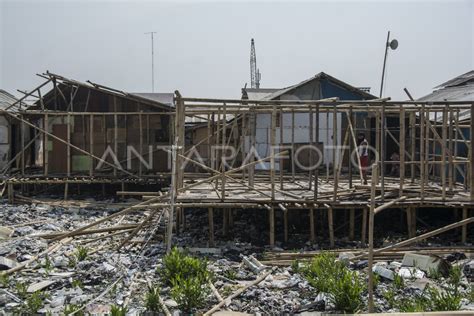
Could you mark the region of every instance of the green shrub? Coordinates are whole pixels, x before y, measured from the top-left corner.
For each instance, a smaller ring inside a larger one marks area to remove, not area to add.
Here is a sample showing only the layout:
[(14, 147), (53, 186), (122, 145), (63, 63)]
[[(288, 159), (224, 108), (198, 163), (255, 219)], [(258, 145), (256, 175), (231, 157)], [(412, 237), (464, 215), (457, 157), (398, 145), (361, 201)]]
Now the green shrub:
[(128, 309), (126, 306), (122, 306), (112, 305), (111, 308), (110, 315), (113, 316), (126, 316)]
[(365, 283), (356, 273), (345, 268), (340, 276), (334, 280), (334, 283), (329, 292), (332, 294), (332, 300), (337, 310), (340, 310), (349, 313), (355, 313), (361, 309), (363, 305), (362, 295), (365, 289)]
[(159, 313), (157, 312), (162, 312), (162, 309), (159, 298), (159, 287), (148, 287), (148, 290), (145, 297), (145, 307), (148, 312)]
[(366, 288), (364, 281), (360, 278), (356, 272), (350, 270), (341, 262), (336, 260), (335, 254), (327, 253), (323, 253), (313, 258), (309, 264), (301, 268), (301, 272), (311, 285), (321, 292), (329, 293), (332, 302), (335, 306), (337, 310), (343, 311), (349, 313), (354, 313), (363, 308), (362, 294)]
[(171, 296), (178, 304), (181, 309), (188, 312), (194, 309), (202, 306), (206, 298), (209, 293), (209, 288), (206, 283), (208, 283), (199, 277), (193, 277), (181, 279), (179, 276), (173, 280), (173, 286), (171, 290)]
[(421, 295), (416, 295), (416, 294), (411, 297), (405, 297), (402, 299), (398, 300), (398, 302), (396, 306), (400, 311), (401, 312), (409, 313), (410, 312), (424, 312), (428, 310), (429, 310), (429, 300), (428, 298)]
[(181, 280), (186, 278), (197, 277), (201, 279), (206, 281), (210, 279), (210, 274), (207, 270), (207, 261), (187, 255), (184, 251), (179, 250), (178, 248), (174, 247), (169, 254), (166, 255), (163, 260), (163, 269), (161, 273), (162, 279), (167, 285), (172, 285), (174, 280), (175, 280), (179, 277)]
[(163, 262), (163, 269), (161, 273), (163, 281), (172, 286), (171, 295), (181, 308), (187, 312), (202, 305), (206, 298), (209, 292), (208, 283), (211, 279), (211, 274), (207, 269), (207, 261), (190, 256), (174, 247), (171, 252), (164, 257)]

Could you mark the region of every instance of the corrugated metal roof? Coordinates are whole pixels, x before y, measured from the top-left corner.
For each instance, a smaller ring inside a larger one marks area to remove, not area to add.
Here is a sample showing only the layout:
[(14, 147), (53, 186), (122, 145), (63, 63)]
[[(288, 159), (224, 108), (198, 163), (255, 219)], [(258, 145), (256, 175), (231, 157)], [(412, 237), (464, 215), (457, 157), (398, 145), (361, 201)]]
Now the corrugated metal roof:
[(449, 87), (458, 86), (462, 84), (466, 83), (470, 81), (474, 81), (474, 70), (471, 70), (471, 71), (456, 77), (440, 85), (435, 87), (435, 89), (440, 88)]
[(244, 88), (243, 91), (248, 97), (249, 100), (261, 100), (273, 93), (280, 90), (281, 89), (265, 88), (258, 88), (260, 89), (252, 88)]
[(154, 101), (167, 105), (171, 107), (174, 107), (174, 94), (172, 93), (131, 93), (129, 94), (134, 95)]
[[(433, 101), (466, 101), (466, 105), (474, 102), (474, 84), (468, 84), (464, 85), (444, 88), (436, 90), (429, 94), (421, 98), (417, 99), (417, 101), (424, 101), (428, 102)], [(464, 110), (459, 112), (459, 120), (461, 121), (469, 119), (471, 114), (469, 110)], [(430, 118), (431, 120), (442, 121), (442, 113), (436, 113), (430, 112)]]
[[(16, 98), (11, 94), (4, 90), (0, 89), (0, 109), (6, 109), (9, 107), (19, 99)], [(11, 109), (13, 113), (16, 109), (16, 106), (15, 108), (11, 108)]]
[[(273, 100), (305, 84), (314, 80), (327, 79), (337, 84), (338, 85), (343, 87), (350, 91), (353, 91), (361, 95), (367, 99), (374, 99), (377, 97), (373, 95), (355, 87), (344, 82), (323, 72), (321, 72), (316, 75), (297, 84), (281, 89), (276, 90), (277, 89), (267, 89), (270, 90), (274, 90), (272, 93), (266, 95), (259, 99), (253, 99), (249, 96), (249, 100)], [(263, 90), (262, 88), (258, 90)]]
[(469, 101), (468, 103), (474, 102), (474, 84), (468, 84), (466, 85), (444, 88), (437, 90), (433, 91), (432, 93), (418, 99), (418, 101)]

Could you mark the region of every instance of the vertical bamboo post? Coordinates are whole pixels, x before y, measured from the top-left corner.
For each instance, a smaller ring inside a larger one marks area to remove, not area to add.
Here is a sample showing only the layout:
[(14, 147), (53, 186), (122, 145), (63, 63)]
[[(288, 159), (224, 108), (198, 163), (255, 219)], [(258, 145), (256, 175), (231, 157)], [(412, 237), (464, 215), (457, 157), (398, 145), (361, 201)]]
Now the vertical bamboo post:
[[(219, 106), (217, 110), (217, 119), (216, 126), (217, 130), (216, 141), (216, 147), (220, 144), (221, 144), (221, 126), (220, 128), (221, 122), (221, 107)], [(215, 156), (216, 170), (220, 170), (220, 162), (222, 155), (222, 149), (217, 151), (217, 147), (215, 153)], [(217, 191), (219, 188), (219, 178), (216, 178), (216, 183), (215, 187)]]
[(425, 130), (426, 128), (425, 135), (425, 142), (424, 147), (425, 145), (425, 151), (424, 166), (426, 169), (424, 173), (425, 184), (424, 189), (428, 185), (429, 179), (429, 169), (430, 163), (429, 156), (429, 152), (430, 132), (430, 127), (429, 129), (430, 123), (430, 110), (429, 108), (425, 108), (426, 114), (424, 120), (425, 118)]
[(314, 207), (310, 207), (309, 212), (310, 236), (310, 242), (313, 243), (315, 242), (315, 230), (314, 213)]
[(337, 147), (338, 145), (338, 138), (337, 117), (337, 111), (336, 107), (334, 107), (333, 112), (333, 180), (334, 184), (333, 193), (333, 201), (337, 201), (338, 181), (338, 168), (339, 164), (338, 155), (339, 151)]
[(412, 221), (413, 217), (412, 215), (413, 209), (412, 207), (408, 207), (406, 210), (407, 229), (408, 234), (408, 238), (412, 238), (414, 237), (412, 234)]
[(349, 238), (350, 240), (354, 240), (355, 236), (355, 209), (353, 208), (352, 207), (349, 211)]
[(270, 163), (270, 170), (271, 190), (271, 196), (272, 202), (274, 201), (275, 197), (275, 154), (276, 122), (276, 106), (274, 105), (272, 110), (271, 119), (270, 141), (270, 152), (271, 156)]
[[(283, 139), (284, 136), (283, 131), (284, 126), (283, 121), (284, 117), (282, 108), (281, 110), (280, 108), (280, 122), (279, 129), (280, 127), (279, 144), (279, 152), (281, 152), (282, 151)], [(283, 160), (282, 156), (279, 160), (279, 174), (280, 190), (283, 190), (284, 188), (283, 177)]]
[(286, 209), (287, 210), (283, 210), (284, 229), (284, 242), (287, 243), (288, 241), (288, 210)]
[[(315, 139), (317, 148), (318, 148), (319, 142), (320, 121), (320, 105), (316, 103), (316, 127), (315, 134), (316, 132)], [(319, 171), (319, 166), (315, 169), (314, 184), (314, 201), (317, 201), (318, 197), (318, 191)], [(317, 158), (319, 162), (320, 158), (322, 162), (322, 156)]]
[[(349, 157), (348, 162), (349, 182), (349, 188), (352, 188), (353, 184), (352, 183), (352, 176), (353, 178), (352, 171), (352, 161), (351, 156), (354, 149), (354, 144), (350, 140), (349, 145)], [(350, 125), (353, 126), (354, 126), (353, 114), (352, 104), (351, 106), (350, 104), (349, 113), (345, 112), (348, 116), (348, 120), (350, 121)]]
[(403, 194), (403, 191), (405, 179), (405, 110), (401, 104), (400, 109), (400, 123), (399, 144), (399, 155), (400, 159), (399, 163), (400, 183), (399, 194), (400, 198)]
[(474, 119), (471, 118), (474, 114), (474, 102), (471, 106), (470, 117), (471, 117), (470, 124), (470, 140), (469, 161), (470, 169), (469, 167), (470, 173), (469, 172), (470, 185), (470, 195), (471, 201), (474, 201), (474, 165), (473, 161), (474, 153)]
[[(227, 126), (227, 107), (225, 101), (223, 104), (222, 133), (222, 143), (221, 160), (220, 165), (221, 163), (221, 169), (222, 173), (221, 180), (221, 198), (223, 202), (225, 199), (226, 187), (225, 166), (226, 168), (225, 163), (223, 157), (226, 156), (226, 152)], [(227, 215), (228, 217), (228, 213), (227, 211)]]
[(333, 215), (333, 210), (332, 206), (328, 205), (327, 204), (328, 214), (328, 223), (329, 231), (330, 247), (333, 248), (334, 248), (335, 244), (334, 233), (334, 222), (333, 218), (334, 214)]
[(24, 176), (25, 174), (25, 134), (26, 134), (25, 130), (25, 126), (23, 118), (23, 115), (20, 115), (21, 122), (20, 126), (21, 130), (20, 134), (21, 136), (20, 143), (21, 141), (21, 175)]
[[(89, 119), (89, 146), (90, 153), (94, 154), (94, 115), (92, 114), (90, 114)], [(94, 164), (94, 159), (90, 158), (89, 172), (89, 176), (92, 177), (93, 176)]]
[(71, 116), (69, 113), (67, 116), (67, 136), (66, 134), (67, 140), (67, 175), (68, 179), (65, 184), (64, 199), (65, 200), (69, 199), (68, 198), (68, 189), (69, 185), (68, 181), (71, 174), (71, 150), (70, 146), (71, 138)]
[(383, 202), (385, 198), (385, 170), (386, 148), (386, 127), (385, 106), (385, 101), (382, 105), (381, 112), (381, 143), (380, 147), (381, 151), (380, 158), (380, 167), (381, 187), (381, 201)]
[(275, 210), (273, 205), (272, 205), (269, 210), (269, 237), (270, 247), (272, 247), (273, 248), (275, 244), (275, 218), (274, 214)]
[[(253, 106), (250, 110), (249, 122), (250, 126), (250, 162), (253, 162), (255, 160), (256, 140), (256, 131), (257, 133), (256, 124), (256, 114), (254, 109)], [(255, 164), (251, 164), (253, 165), (249, 166), (248, 173), (248, 178), (249, 176), (248, 182), (249, 186), (254, 186)]]
[[(45, 132), (44, 135), (43, 147), (44, 153), (44, 175), (47, 176), (49, 171), (49, 153), (48, 136)], [(49, 131), (49, 124), (48, 115), (47, 112), (44, 116), (44, 129), (45, 131)]]
[(455, 167), (453, 161), (453, 153), (455, 157), (456, 156), (458, 155), (454, 154), (454, 150), (453, 146), (455, 142), (453, 140), (453, 136), (457, 141), (457, 129), (455, 137), (453, 134), (453, 129), (454, 119), (453, 110), (451, 109), (447, 106), (449, 113), (448, 135), (448, 161), (449, 166), (448, 169), (448, 183), (449, 191), (452, 192), (453, 188), (453, 174), (455, 174)]
[[(377, 108), (376, 113), (375, 120), (376, 138), (376, 151), (379, 156), (379, 160), (380, 160), (381, 152), (381, 135), (380, 133), (381, 127), (380, 112)], [(372, 172), (372, 178), (374, 178), (378, 179), (378, 176), (375, 176)]]
[(420, 153), (419, 157), (420, 169), (420, 190), (421, 188), (420, 195), (421, 201), (425, 200), (424, 199), (425, 179), (425, 161), (424, 163), (425, 155), (425, 149), (427, 149), (425, 146), (425, 118), (424, 120), (425, 112), (425, 106), (423, 103), (421, 106), (419, 118), (420, 122), (420, 136), (419, 147)]
[[(442, 188), (442, 199), (445, 200), (446, 198), (446, 162), (447, 140), (447, 124), (448, 110), (448, 106), (446, 105), (443, 110), (442, 125), (442, 144), (441, 148), (442, 154), (442, 163), (440, 167)], [(450, 169), (450, 165), (448, 165), (448, 170)]]
[(291, 155), (292, 155), (291, 159), (291, 163), (292, 181), (294, 184), (295, 180), (295, 154), (294, 156), (295, 150), (295, 114), (294, 109), (292, 109), (291, 116), (291, 122), (292, 120), (291, 129)]
[[(461, 234), (461, 241), (464, 245), (466, 243), (467, 239), (467, 225), (463, 225), (462, 227)], [(462, 210), (462, 220), (463, 220), (467, 219), (468, 215), (468, 208), (466, 207), (465, 206)]]
[[(138, 116), (139, 122), (139, 140), (140, 152), (140, 156), (143, 157), (143, 125), (142, 112), (141, 110)], [(139, 175), (141, 178), (142, 174), (142, 163), (139, 159), (138, 163), (139, 165), (138, 167)], [(151, 157), (148, 158), (151, 159)]]
[[(116, 111), (114, 114), (114, 153), (117, 158), (119, 157), (118, 154), (118, 117)], [(118, 169), (114, 168), (114, 176), (117, 176), (117, 170)], [(114, 105), (116, 102), (116, 97), (114, 97)]]
[[(366, 207), (364, 207), (363, 210), (362, 218), (361, 233), (361, 241), (362, 245), (365, 245), (366, 243), (367, 231), (367, 223), (368, 211)], [(372, 180), (370, 181), (375, 181), (375, 180), (372, 176)]]
[[(373, 285), (374, 281), (374, 275), (372, 271), (374, 253), (373, 255), (374, 241), (374, 219), (375, 201), (376, 185), (375, 181), (371, 181), (371, 197), (370, 201), (369, 222), (369, 234), (368, 239), (369, 243), (368, 260), (368, 269), (369, 273), (368, 288), (368, 309), (369, 313), (374, 313), (374, 303), (373, 299), (374, 291)], [(377, 164), (372, 165), (372, 172), (375, 173), (377, 168)], [(383, 170), (382, 175), (383, 177)]]
[(411, 148), (410, 153), (411, 151), (411, 163), (410, 167), (411, 167), (410, 173), (411, 179), (411, 183), (414, 183), (415, 179), (415, 171), (416, 151), (416, 113), (411, 111), (410, 116), (410, 135), (411, 139), (410, 144)]
[(309, 183), (308, 190), (311, 191), (312, 189), (312, 181), (313, 171), (311, 167), (313, 163), (313, 154), (314, 138), (313, 140), (314, 135), (314, 131), (313, 106), (309, 104), (309, 117), (308, 115), (309, 123), (309, 141), (310, 145), (309, 158), (309, 167), (310, 165), (308, 177), (309, 175)]
[(214, 247), (215, 246), (214, 241), (214, 225), (213, 208), (211, 207), (209, 208), (208, 209), (208, 214), (209, 232), (209, 245), (210, 247)]

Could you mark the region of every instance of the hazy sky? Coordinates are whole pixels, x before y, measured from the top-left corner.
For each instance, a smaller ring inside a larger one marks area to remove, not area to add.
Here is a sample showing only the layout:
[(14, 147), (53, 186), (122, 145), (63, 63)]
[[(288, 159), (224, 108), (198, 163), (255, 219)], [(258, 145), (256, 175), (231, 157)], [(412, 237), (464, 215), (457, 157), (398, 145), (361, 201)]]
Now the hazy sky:
[(151, 92), (151, 40), (145, 32), (156, 31), (155, 46), (155, 92), (172, 92), (177, 89), (185, 96), (235, 98), (240, 96), (240, 90), (246, 82), (250, 83), (249, 67), (250, 39), (255, 37), (258, 66), (262, 74), (261, 88), (279, 88), (297, 83), (323, 71), (356, 86), (370, 86), (372, 93), (378, 96), (386, 35), (388, 29), (399, 42), (399, 48), (389, 53), (385, 96), (390, 96), (394, 99), (407, 99), (402, 88), (407, 87), (415, 98), (430, 93), (434, 86), (474, 68), (474, 1), (362, 1), (328, 2), (264, 1), (258, 2), (230, 1), (212, 2), (190, 1), (161, 2), (153, 1), (21, 1), (0, 0), (0, 88), (17, 94), (16, 89), (29, 90), (42, 81), (36, 74), (47, 70), (82, 81), (88, 80), (131, 92)]

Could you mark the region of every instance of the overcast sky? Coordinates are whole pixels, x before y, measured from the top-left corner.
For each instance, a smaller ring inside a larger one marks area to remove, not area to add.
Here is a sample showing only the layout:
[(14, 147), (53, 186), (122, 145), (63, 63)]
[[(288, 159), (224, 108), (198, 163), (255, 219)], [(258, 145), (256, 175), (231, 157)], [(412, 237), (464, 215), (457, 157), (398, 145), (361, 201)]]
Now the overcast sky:
[(262, 75), (261, 88), (281, 88), (297, 83), (323, 71), (355, 86), (371, 86), (373, 95), (379, 93), (385, 41), (388, 29), (399, 42), (399, 48), (389, 53), (385, 94), (395, 99), (407, 99), (402, 88), (407, 87), (415, 98), (420, 97), (430, 92), (434, 86), (474, 68), (474, 1), (363, 1), (327, 2), (263, 1), (259, 2), (229, 1), (221, 2), (181, 1), (175, 2), (123, 1), (22, 1), (0, 0), (0, 88), (18, 94), (15, 89), (28, 90), (40, 83), (42, 79), (34, 75), (47, 70), (82, 81), (88, 80), (131, 92), (151, 92), (151, 40), (145, 32), (156, 31), (155, 46), (155, 92), (172, 92), (177, 89), (185, 96), (235, 98), (240, 96), (240, 90), (247, 81), (250, 86), (249, 62), (250, 39), (255, 37), (258, 66)]

